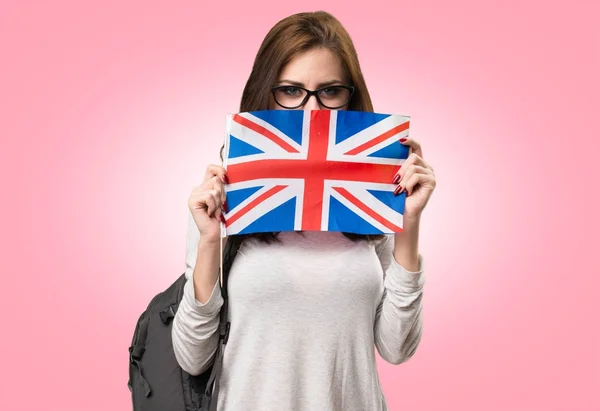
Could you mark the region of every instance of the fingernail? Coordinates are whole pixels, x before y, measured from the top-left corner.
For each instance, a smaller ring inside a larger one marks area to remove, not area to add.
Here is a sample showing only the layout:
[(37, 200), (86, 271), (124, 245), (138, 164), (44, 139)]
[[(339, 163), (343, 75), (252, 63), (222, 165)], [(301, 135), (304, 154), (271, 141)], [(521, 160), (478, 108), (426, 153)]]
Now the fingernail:
[(228, 212), (228, 207), (226, 202), (227, 201), (223, 202), (223, 210), (226, 212)]
[(395, 195), (399, 195), (404, 189), (402, 186), (398, 186), (398, 188), (397, 186), (394, 192)]
[(399, 140), (399, 141), (403, 143), (403, 142), (407, 141), (407, 138), (403, 138)]
[(229, 181), (227, 175), (224, 175), (223, 177), (223, 181), (225, 184), (229, 184)]
[(221, 215), (220, 213), (219, 217), (220, 221), (224, 223), (226, 223), (226, 221), (222, 213)]
[(398, 174), (394, 177), (393, 184), (398, 184), (401, 178), (402, 177)]

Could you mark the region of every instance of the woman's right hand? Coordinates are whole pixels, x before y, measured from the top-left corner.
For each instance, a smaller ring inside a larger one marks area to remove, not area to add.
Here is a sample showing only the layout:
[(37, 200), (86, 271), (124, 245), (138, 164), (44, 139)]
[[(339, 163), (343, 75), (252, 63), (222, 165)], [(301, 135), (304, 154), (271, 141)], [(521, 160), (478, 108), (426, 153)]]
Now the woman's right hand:
[(220, 223), (225, 221), (223, 215), (223, 210), (225, 203), (225, 193), (224, 184), (227, 182), (226, 171), (223, 167), (215, 165), (208, 165), (203, 183), (193, 189), (188, 201), (188, 205), (200, 233), (200, 237), (202, 242), (217, 242), (221, 239), (220, 232), (221, 232)]

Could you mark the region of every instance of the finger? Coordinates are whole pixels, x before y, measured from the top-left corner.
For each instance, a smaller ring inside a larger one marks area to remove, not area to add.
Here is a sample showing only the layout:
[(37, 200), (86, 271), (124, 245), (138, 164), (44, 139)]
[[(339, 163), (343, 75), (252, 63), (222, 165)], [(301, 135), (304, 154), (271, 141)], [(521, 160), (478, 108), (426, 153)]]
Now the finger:
[(190, 210), (205, 209), (209, 208), (208, 207), (202, 195), (194, 195), (189, 198), (188, 203)]
[(406, 170), (410, 169), (411, 166), (416, 165), (423, 167), (428, 167), (427, 163), (419, 156), (415, 153), (412, 153), (403, 163), (398, 171), (395, 175), (393, 181), (394, 184), (397, 184), (406, 173)]
[(415, 188), (418, 184), (423, 184), (427, 182), (434, 182), (435, 178), (433, 175), (429, 174), (413, 174), (409, 180), (407, 181), (406, 186), (405, 188), (408, 196), (412, 195), (413, 192)]
[(217, 191), (218, 193), (218, 197), (220, 200), (221, 205), (225, 205), (226, 200), (226, 196), (225, 187), (219, 176), (214, 176), (207, 182), (208, 184), (207, 189), (213, 189)]
[(423, 167), (427, 166), (427, 164), (423, 158), (418, 154), (414, 152), (412, 153), (411, 153), (405, 162), (409, 161), (410, 163), (423, 166)]
[(404, 174), (402, 176), (400, 183), (404, 183), (406, 186), (406, 182), (415, 174), (431, 174), (431, 170), (425, 167), (413, 164), (406, 169)]
[(421, 145), (418, 141), (409, 136), (399, 140), (401, 144), (405, 145), (410, 147), (411, 151), (411, 153), (415, 153), (416, 154), (420, 157), (424, 157), (423, 156)]
[(222, 205), (221, 196), (217, 189), (212, 189), (208, 191), (209, 196), (210, 195), (213, 206), (213, 208), (209, 210), (209, 216), (213, 216), (218, 217), (221, 213), (222, 209), (221, 208)]
[(397, 183), (398, 185), (394, 191), (395, 195), (401, 193), (407, 186), (408, 182), (412, 179), (415, 174), (430, 174), (431, 172), (430, 170), (424, 167), (414, 164), (410, 164), (405, 170), (399, 182)]
[(189, 202), (190, 209), (195, 210), (206, 209), (208, 215), (214, 209), (216, 204), (213, 197), (209, 193), (204, 191), (198, 194), (196, 194), (190, 197)]
[(213, 195), (209, 192), (204, 192), (197, 195), (190, 200), (193, 209), (206, 209), (206, 213), (210, 218), (217, 207), (217, 203)]
[(217, 165), (212, 164), (207, 167), (207, 169), (205, 175), (205, 179), (203, 180), (207, 181), (214, 176), (218, 176), (221, 181), (226, 184), (228, 184), (227, 174), (226, 169), (222, 167)]

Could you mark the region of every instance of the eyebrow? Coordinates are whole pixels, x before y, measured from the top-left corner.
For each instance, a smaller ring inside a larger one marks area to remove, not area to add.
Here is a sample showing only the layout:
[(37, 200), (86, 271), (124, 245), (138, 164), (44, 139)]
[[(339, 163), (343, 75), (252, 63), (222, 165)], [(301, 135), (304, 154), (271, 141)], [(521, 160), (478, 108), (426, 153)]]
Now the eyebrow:
[[(330, 81), (324, 82), (317, 85), (317, 89), (329, 86), (336, 84), (340, 85), (344, 83), (340, 80), (332, 80)], [(288, 83), (288, 84), (300, 87), (305, 87), (303, 83), (291, 80), (284, 79), (277, 82), (277, 85), (281, 85), (283, 83)]]

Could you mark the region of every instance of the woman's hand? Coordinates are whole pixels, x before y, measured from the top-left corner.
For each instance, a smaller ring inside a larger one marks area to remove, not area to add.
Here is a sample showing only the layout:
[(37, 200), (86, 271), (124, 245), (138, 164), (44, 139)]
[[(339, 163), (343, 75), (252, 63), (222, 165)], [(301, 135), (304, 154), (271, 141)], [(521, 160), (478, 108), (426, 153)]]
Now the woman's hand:
[(421, 146), (417, 141), (411, 138), (405, 138), (401, 143), (410, 147), (411, 153), (405, 161), (396, 175), (393, 182), (398, 185), (394, 193), (397, 195), (406, 190), (406, 196), (405, 207), (403, 216), (404, 220), (419, 220), (420, 216), (430, 197), (436, 185), (436, 178), (432, 167), (426, 163), (423, 157)]
[(222, 167), (215, 165), (208, 165), (203, 183), (193, 189), (188, 201), (188, 205), (200, 233), (200, 238), (202, 242), (218, 242), (221, 237), (221, 229), (220, 222), (225, 222), (223, 215), (223, 211), (225, 206), (225, 194), (224, 185), (227, 181), (226, 170)]
[(394, 184), (398, 184), (394, 193), (398, 194), (405, 190), (407, 194), (403, 217), (403, 231), (395, 234), (394, 250), (393, 255), (397, 262), (408, 271), (415, 272), (419, 269), (419, 230), (421, 214), (429, 199), (436, 185), (436, 181), (433, 168), (424, 161), (420, 144), (412, 138), (406, 138), (399, 142), (410, 147), (411, 154), (403, 164), (393, 180)]

